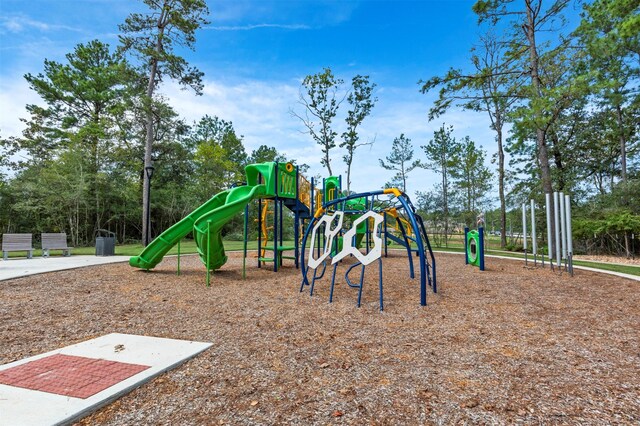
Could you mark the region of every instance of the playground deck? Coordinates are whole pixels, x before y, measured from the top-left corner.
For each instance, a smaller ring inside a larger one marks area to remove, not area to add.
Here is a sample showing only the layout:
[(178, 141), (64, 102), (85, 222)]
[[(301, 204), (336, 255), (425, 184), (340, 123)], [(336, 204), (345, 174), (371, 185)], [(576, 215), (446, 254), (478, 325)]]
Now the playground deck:
[(212, 342), (213, 346), (196, 358), (150, 382), (80, 422), (84, 424), (346, 424), (487, 423), (636, 423), (640, 418), (639, 354), (640, 287), (636, 281), (576, 269), (575, 278), (525, 268), (521, 262), (499, 259), (488, 260), (485, 273), (464, 265), (461, 255), (437, 254), (439, 295), (429, 294), (428, 307), (420, 308), (418, 284), (407, 279), (407, 258), (400, 252), (384, 260), (385, 312), (378, 312), (375, 270), (365, 286), (362, 309), (355, 308), (356, 292), (339, 280), (333, 305), (327, 304), (329, 286), (326, 278), (316, 285), (316, 297), (298, 291), (301, 273), (288, 266), (279, 273), (248, 267), (246, 281), (242, 280), (241, 257), (231, 253), (229, 262), (213, 275), (210, 288), (204, 288), (205, 276), (200, 260), (194, 256), (181, 259), (182, 276), (175, 276), (175, 258), (165, 259), (152, 274), (136, 270), (123, 263), (21, 278), (0, 283), (0, 363), (6, 363), (113, 332)]

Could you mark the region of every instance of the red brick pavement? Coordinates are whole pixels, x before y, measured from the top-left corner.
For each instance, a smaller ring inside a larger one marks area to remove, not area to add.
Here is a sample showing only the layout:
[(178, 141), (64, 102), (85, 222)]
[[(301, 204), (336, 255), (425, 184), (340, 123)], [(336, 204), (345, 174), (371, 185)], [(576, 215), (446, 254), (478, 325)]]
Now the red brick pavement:
[(59, 354), (57, 354), (0, 371), (0, 383), (7, 385), (73, 397), (85, 399), (134, 375), (151, 367), (150, 366), (110, 361), (106, 360)]

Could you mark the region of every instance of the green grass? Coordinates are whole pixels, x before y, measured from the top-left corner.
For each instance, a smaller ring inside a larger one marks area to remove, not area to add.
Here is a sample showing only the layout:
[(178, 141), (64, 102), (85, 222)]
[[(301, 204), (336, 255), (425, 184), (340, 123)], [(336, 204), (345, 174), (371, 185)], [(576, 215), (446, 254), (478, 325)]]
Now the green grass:
[[(613, 264), (609, 263), (601, 262), (584, 261), (580, 260), (574, 260), (574, 266), (583, 266), (598, 269), (623, 273), (636, 276), (640, 276), (640, 267), (638, 266)], [(520, 259), (524, 259), (524, 253), (511, 252), (499, 250), (487, 250), (486, 254)], [(434, 250), (439, 251), (453, 252), (460, 253), (464, 252), (464, 247), (433, 247)], [(530, 261), (533, 261), (530, 254), (528, 257)]]
[[(574, 260), (574, 265), (579, 266), (583, 266), (598, 269), (623, 273), (636, 276), (640, 276), (640, 266), (624, 265), (614, 264), (602, 262), (594, 262), (590, 261)], [(519, 259), (524, 259), (524, 255), (523, 253), (500, 250), (490, 250), (485, 251), (487, 255), (492, 255), (501, 256)], [(450, 252), (453, 253), (464, 253), (464, 247), (462, 244), (449, 244), (449, 247), (431, 245), (434, 251)], [(403, 249), (402, 247), (396, 244), (392, 244), (388, 248), (399, 249)], [(412, 244), (413, 249), (417, 247), (415, 244)], [(529, 260), (532, 261), (531, 255), (528, 256)]]
[[(603, 263), (588, 261), (574, 260), (574, 265), (582, 266), (640, 276), (640, 267), (638, 266)], [(141, 244), (126, 244), (124, 245), (116, 245), (115, 254), (123, 256), (138, 256), (144, 248)], [(180, 250), (181, 254), (192, 254), (197, 253), (196, 245), (194, 240), (182, 240)], [(521, 253), (498, 250), (488, 250), (486, 254), (523, 259), (525, 254)], [(457, 253), (462, 253), (464, 249), (463, 245), (453, 244), (448, 247), (431, 247), (437, 251), (441, 251)], [(243, 249), (243, 242), (225, 240), (224, 243), (226, 251), (239, 251)], [(72, 255), (95, 255), (95, 247), (91, 247), (79, 247), (72, 249)], [(13, 252), (9, 253), (9, 258), (26, 257), (26, 252)], [(246, 244), (249, 250), (257, 250), (257, 241), (250, 241)], [(175, 255), (179, 252), (176, 245), (169, 250), (168, 255)], [(55, 250), (50, 253), (51, 257), (62, 256), (62, 251)], [(38, 257), (42, 256), (42, 251), (38, 249), (34, 251), (34, 257)], [(388, 248), (401, 249), (402, 247), (396, 244), (392, 244)], [(284, 241), (282, 245), (293, 245), (294, 241)], [(272, 247), (272, 242), (270, 242), (268, 247)]]

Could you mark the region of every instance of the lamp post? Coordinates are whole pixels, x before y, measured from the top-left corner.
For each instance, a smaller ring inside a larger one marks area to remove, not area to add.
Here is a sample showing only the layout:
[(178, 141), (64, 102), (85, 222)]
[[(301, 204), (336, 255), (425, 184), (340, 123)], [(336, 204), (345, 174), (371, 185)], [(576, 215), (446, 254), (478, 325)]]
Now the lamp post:
[(146, 231), (144, 237), (144, 246), (146, 247), (150, 242), (150, 203), (151, 183), (151, 179), (153, 175), (154, 171), (154, 166), (147, 166), (144, 168), (148, 183), (148, 189), (146, 211), (146, 219), (145, 217), (146, 225)]

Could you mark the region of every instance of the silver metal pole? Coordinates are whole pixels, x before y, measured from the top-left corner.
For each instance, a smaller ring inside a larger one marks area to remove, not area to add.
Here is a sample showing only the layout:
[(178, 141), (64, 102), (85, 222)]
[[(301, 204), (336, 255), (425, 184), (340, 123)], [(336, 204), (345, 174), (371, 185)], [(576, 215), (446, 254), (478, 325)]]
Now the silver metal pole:
[(565, 206), (565, 202), (564, 193), (560, 191), (559, 195), (560, 199), (560, 212), (561, 234), (561, 241), (562, 259), (566, 260), (567, 252), (566, 224), (565, 219), (566, 219)]
[(534, 200), (530, 200), (531, 208), (531, 230), (532, 246), (532, 250), (534, 257), (534, 261), (537, 254), (537, 247), (536, 234), (535, 213), (535, 207)]
[(555, 236), (555, 243), (556, 263), (558, 268), (562, 267), (561, 266), (561, 259), (560, 236), (560, 222), (559, 201), (558, 192), (553, 192), (554, 202), (554, 214)]
[(524, 202), (522, 205), (522, 230), (523, 242), (523, 246), (525, 257), (525, 265), (527, 262), (527, 238), (526, 217), (526, 205)]
[(551, 208), (551, 196), (550, 192), (545, 194), (546, 208), (547, 234), (548, 248), (548, 256), (551, 266), (553, 266), (553, 253), (552, 249), (553, 249), (552, 231)]
[(570, 196), (565, 194), (565, 210), (566, 216), (567, 242), (567, 246), (570, 272), (573, 273), (573, 267), (572, 263), (573, 259), (572, 234), (571, 206), (570, 201)]

